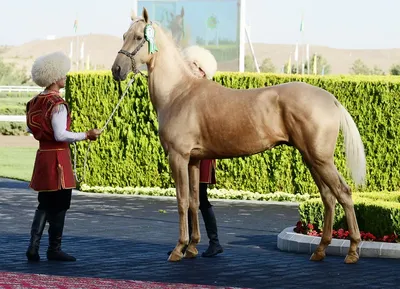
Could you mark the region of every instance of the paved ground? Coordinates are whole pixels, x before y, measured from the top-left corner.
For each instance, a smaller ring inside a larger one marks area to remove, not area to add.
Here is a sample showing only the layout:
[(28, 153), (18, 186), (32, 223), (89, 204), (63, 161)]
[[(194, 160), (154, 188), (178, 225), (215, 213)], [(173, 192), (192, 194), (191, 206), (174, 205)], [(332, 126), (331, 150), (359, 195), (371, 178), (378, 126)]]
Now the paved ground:
[[(76, 263), (55, 263), (44, 260), (47, 243), (47, 232), (44, 236), (41, 251), (43, 261), (37, 264), (28, 264), (24, 255), (29, 237), (29, 230), (36, 203), (36, 193), (27, 189), (27, 183), (0, 178), (0, 271), (7, 271), (85, 277), (95, 277), (166, 282), (261, 288), (365, 288), (399, 287), (400, 278), (398, 274), (400, 267), (400, 260), (362, 258), (359, 263), (354, 265), (345, 265), (342, 257), (329, 256), (321, 263), (310, 262), (308, 254), (300, 254), (280, 252), (276, 247), (277, 235), (284, 228), (295, 224), (299, 217), (296, 206), (269, 204), (256, 204), (241, 202), (213, 202), (219, 223), (220, 237), (225, 253), (215, 258), (201, 258), (174, 263), (167, 262), (167, 252), (176, 244), (178, 229), (176, 204), (175, 199), (135, 197), (74, 193), (72, 207), (67, 216), (63, 248), (78, 258)], [(199, 248), (200, 253), (205, 250), (207, 243), (203, 222), (200, 217), (201, 232), (203, 238)], [(167, 213), (159, 213), (163, 209)]]

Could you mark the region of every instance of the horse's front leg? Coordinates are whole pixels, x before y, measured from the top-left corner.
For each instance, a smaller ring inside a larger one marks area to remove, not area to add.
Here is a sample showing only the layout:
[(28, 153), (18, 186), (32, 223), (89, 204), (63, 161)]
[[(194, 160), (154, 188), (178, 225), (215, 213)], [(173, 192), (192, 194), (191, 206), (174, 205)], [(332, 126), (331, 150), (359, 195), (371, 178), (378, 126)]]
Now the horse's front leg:
[(188, 224), (189, 193), (189, 187), (188, 166), (189, 160), (180, 154), (176, 152), (169, 152), (169, 164), (172, 172), (172, 176), (175, 182), (176, 190), (176, 194), (178, 206), (179, 220), (179, 238), (178, 242), (176, 246), (170, 255), (167, 261), (180, 261), (183, 257), (182, 251), (184, 247), (185, 248), (189, 241)]
[(190, 241), (185, 253), (184, 258), (194, 258), (198, 255), (198, 251), (196, 247), (200, 240), (200, 234), (198, 214), (199, 206), (199, 171), (200, 161), (191, 160), (189, 163), (189, 170), (188, 168), (189, 176), (189, 186), (190, 190), (189, 207), (190, 208), (189, 213), (191, 217), (191, 228), (192, 228), (191, 232)]

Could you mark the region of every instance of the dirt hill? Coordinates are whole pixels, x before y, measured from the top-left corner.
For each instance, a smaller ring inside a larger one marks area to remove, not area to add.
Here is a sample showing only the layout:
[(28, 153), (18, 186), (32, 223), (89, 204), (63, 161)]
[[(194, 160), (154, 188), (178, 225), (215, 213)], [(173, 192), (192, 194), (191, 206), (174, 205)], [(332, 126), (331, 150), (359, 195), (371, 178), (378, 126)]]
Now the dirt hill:
[[(77, 50), (75, 46), (77, 39), (76, 37), (65, 37), (52, 40), (38, 40), (26, 43), (19, 46), (10, 47), (0, 54), (0, 56), (6, 61), (15, 63), (20, 67), (24, 67), (29, 70), (35, 58), (46, 53), (49, 53), (58, 50), (62, 51), (68, 55), (70, 51), (70, 44), (72, 40), (74, 44), (73, 51), (73, 59), (75, 59), (76, 55), (80, 55), (80, 46), (83, 41), (84, 47), (85, 61), (88, 54), (90, 54), (90, 64), (98, 69), (106, 69), (110, 68), (114, 60), (116, 54), (120, 48), (123, 40), (115, 36), (105, 35), (85, 35), (78, 38), (79, 44), (79, 49)], [(71, 69), (75, 70), (74, 65)]]
[[(310, 46), (310, 55), (317, 53), (326, 58), (331, 67), (331, 74), (348, 74), (351, 66), (356, 59), (360, 59), (371, 68), (375, 65), (384, 71), (388, 71), (391, 65), (395, 63), (400, 63), (400, 49), (370, 50), (351, 50), (337, 49), (320, 46)], [(20, 67), (25, 67), (28, 73), (35, 58), (43, 54), (58, 50), (64, 51), (68, 55), (71, 41), (77, 42), (75, 37), (64, 37), (52, 40), (40, 40), (34, 41), (18, 46), (10, 47), (0, 50), (0, 55), (6, 62), (14, 62)], [(121, 38), (108, 35), (100, 35), (96, 34), (79, 36), (79, 43), (84, 42), (85, 50), (85, 62), (88, 52), (90, 55), (90, 61), (92, 68), (101, 69), (110, 69), (116, 55), (121, 46), (122, 42)], [(279, 71), (288, 59), (290, 53), (294, 51), (294, 45), (283, 45), (254, 43), (254, 48), (259, 64), (266, 58), (270, 58)], [(219, 65), (219, 70), (236, 70), (236, 64), (232, 63), (224, 63)], [(80, 53), (80, 44), (78, 52), (74, 46), (74, 56)], [(251, 53), (248, 45), (246, 43), (246, 54)], [(76, 66), (73, 66), (74, 71)]]
[[(360, 59), (369, 67), (372, 68), (375, 66), (387, 72), (393, 64), (400, 63), (400, 49), (365, 50), (358, 50), (338, 49), (321, 46), (310, 46), (310, 55), (317, 53), (326, 59), (331, 68), (331, 74), (350, 74), (350, 69), (355, 60)], [(257, 44), (253, 44), (254, 50), (260, 65), (263, 59), (269, 57), (277, 67), (280, 69), (288, 60), (290, 53), (294, 54), (295, 45), (285, 45), (263, 44), (255, 43)], [(246, 53), (250, 50), (246, 48)], [(292, 58), (292, 64), (293, 62), (293, 56)]]

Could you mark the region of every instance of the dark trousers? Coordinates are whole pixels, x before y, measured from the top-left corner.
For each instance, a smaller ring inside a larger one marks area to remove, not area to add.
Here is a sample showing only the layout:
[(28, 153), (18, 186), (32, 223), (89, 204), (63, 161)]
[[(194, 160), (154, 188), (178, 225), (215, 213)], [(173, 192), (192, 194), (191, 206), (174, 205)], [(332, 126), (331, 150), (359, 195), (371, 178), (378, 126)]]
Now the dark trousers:
[(38, 195), (38, 200), (39, 204), (37, 208), (38, 210), (42, 210), (51, 213), (59, 213), (59, 212), (68, 210), (70, 208), (72, 193), (72, 189), (62, 189), (58, 191), (44, 192), (39, 192)]
[(38, 192), (38, 205), (32, 222), (30, 243), (26, 255), (29, 261), (40, 261), (39, 251), (40, 241), (47, 221), (49, 224), (48, 234), (49, 232), (49, 244), (47, 252), (47, 257), (49, 260), (68, 261), (76, 261), (74, 257), (67, 254), (61, 250), (61, 243), (63, 232), (66, 212), (70, 207), (72, 193), (72, 189), (61, 189), (63, 190), (48, 192)]
[(200, 210), (205, 209), (211, 208), (212, 206), (208, 199), (207, 188), (208, 183), (200, 183), (199, 190), (199, 201), (200, 205), (199, 206)]

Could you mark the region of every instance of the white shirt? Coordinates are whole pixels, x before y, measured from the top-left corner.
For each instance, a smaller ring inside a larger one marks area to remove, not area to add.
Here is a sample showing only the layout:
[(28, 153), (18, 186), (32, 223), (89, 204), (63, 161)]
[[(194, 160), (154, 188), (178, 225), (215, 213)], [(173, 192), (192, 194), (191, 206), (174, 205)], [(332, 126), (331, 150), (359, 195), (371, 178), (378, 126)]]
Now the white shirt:
[[(86, 133), (84, 132), (75, 133), (67, 130), (67, 108), (63, 103), (54, 108), (51, 121), (52, 126), (54, 133), (54, 137), (56, 141), (62, 142), (66, 142), (73, 143), (71, 142), (81, 141), (86, 139)], [(27, 132), (32, 133), (28, 127)]]

